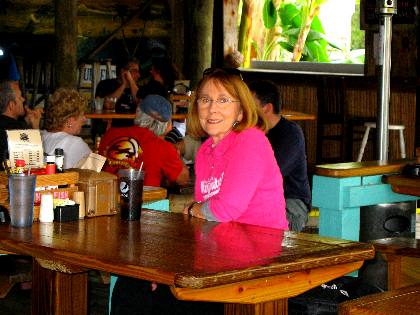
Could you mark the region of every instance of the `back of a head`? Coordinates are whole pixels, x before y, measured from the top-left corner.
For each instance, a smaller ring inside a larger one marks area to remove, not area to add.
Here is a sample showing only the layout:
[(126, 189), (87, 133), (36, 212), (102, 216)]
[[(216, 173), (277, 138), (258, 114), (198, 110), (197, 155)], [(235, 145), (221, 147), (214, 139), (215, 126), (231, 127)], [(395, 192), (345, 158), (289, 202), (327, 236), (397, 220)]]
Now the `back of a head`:
[(64, 124), (68, 118), (80, 115), (84, 113), (86, 109), (87, 102), (80, 93), (73, 89), (65, 88), (59, 88), (50, 96), (47, 109), (46, 109), (44, 125), (45, 129), (50, 130), (61, 130)]
[(13, 81), (6, 79), (0, 81), (0, 114), (2, 114), (6, 112), (9, 102), (15, 100), (16, 98), (15, 92), (12, 87)]
[(178, 80), (180, 76), (178, 70), (175, 66), (171, 60), (164, 58), (155, 58), (153, 61), (153, 66), (155, 70), (159, 73), (163, 80), (165, 86), (171, 86), (173, 85), (175, 80)]
[(141, 127), (149, 129), (153, 132), (158, 136), (160, 136), (164, 134), (170, 121), (172, 117), (172, 107), (169, 101), (165, 98), (159, 95), (152, 94), (147, 96), (140, 102), (140, 110), (137, 115), (135, 120), (135, 124)]
[(252, 92), (253, 92), (263, 105), (270, 103), (274, 104), (273, 105), (273, 110), (275, 114), (280, 114), (282, 103), (279, 90), (276, 84), (271, 81), (267, 80), (262, 80), (258, 81), (250, 82), (249, 87)]

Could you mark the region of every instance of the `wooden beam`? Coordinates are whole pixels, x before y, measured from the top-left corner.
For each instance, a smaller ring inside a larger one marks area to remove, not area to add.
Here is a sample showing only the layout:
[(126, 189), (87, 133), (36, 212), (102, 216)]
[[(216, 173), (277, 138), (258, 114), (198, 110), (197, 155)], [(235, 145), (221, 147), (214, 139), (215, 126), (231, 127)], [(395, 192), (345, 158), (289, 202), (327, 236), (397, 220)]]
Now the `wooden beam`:
[(55, 70), (55, 88), (64, 87), (76, 88), (77, 82), (77, 4), (78, 0), (55, 0), (55, 14), (57, 18), (55, 20), (55, 32), (56, 50), (54, 58)]
[(136, 18), (140, 15), (149, 7), (153, 0), (149, 0), (144, 6), (143, 8), (136, 10), (130, 18), (128, 18), (126, 22), (122, 23), (120, 27), (119, 27), (115, 30), (100, 44), (89, 53), (88, 53), (87, 57), (83, 58), (84, 59), (90, 60), (100, 51), (107, 45), (110, 43), (113, 38), (117, 36), (121, 29), (130, 24)]

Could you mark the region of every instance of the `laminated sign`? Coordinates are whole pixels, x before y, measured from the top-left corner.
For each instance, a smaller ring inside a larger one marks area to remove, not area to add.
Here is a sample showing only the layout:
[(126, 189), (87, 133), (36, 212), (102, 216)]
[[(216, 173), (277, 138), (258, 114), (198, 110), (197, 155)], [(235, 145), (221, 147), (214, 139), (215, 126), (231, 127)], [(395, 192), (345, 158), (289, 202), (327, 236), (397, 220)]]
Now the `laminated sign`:
[(9, 157), (11, 165), (15, 165), (15, 161), (18, 159), (24, 159), (26, 166), (35, 167), (42, 167), (44, 163), (43, 158), (43, 149), (40, 131), (36, 129), (27, 129), (23, 130), (6, 130), (8, 139)]

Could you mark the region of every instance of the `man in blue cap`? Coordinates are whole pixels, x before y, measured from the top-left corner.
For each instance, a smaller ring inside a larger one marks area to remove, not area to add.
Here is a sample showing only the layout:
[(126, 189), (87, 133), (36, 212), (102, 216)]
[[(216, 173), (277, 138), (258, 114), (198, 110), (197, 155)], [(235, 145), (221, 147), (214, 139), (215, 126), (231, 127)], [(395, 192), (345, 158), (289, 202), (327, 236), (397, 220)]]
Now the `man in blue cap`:
[(172, 115), (171, 104), (164, 97), (157, 95), (149, 95), (142, 100), (135, 121), (136, 126), (122, 127), (112, 127), (104, 134), (99, 147), (99, 154), (107, 157), (107, 161), (103, 170), (115, 174), (120, 168), (140, 168), (142, 164), (145, 174), (144, 185), (151, 186), (161, 186), (170, 183), (176, 183), (179, 185), (186, 185), (189, 181), (189, 171), (182, 161), (174, 146), (163, 139), (165, 135), (172, 128), (171, 119)]

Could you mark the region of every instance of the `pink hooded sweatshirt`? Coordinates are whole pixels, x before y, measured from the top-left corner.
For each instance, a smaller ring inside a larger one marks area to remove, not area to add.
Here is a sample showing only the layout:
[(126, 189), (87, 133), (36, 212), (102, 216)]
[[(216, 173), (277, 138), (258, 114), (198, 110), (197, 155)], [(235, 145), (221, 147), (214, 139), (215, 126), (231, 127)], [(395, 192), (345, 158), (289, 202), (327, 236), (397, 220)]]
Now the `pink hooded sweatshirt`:
[(265, 135), (260, 129), (252, 128), (239, 132), (232, 132), (225, 136), (214, 148), (212, 138), (207, 139), (202, 145), (197, 153), (195, 167), (196, 171), (195, 192), (195, 200), (206, 203), (216, 220), (220, 222), (226, 222), (233, 221), (250, 224), (287, 230), (288, 226), (286, 215), (283, 187), (283, 180), (271, 146)]

